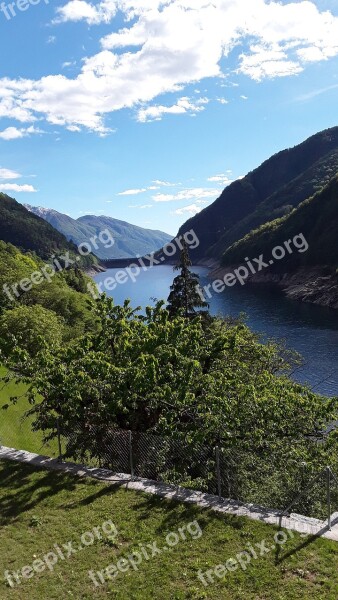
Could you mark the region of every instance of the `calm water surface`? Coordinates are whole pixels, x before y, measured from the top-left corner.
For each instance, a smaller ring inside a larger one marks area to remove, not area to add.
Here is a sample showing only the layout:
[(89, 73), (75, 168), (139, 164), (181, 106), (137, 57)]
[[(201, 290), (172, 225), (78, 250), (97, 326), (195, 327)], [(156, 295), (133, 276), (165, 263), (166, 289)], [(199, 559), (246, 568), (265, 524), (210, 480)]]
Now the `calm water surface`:
[[(286, 299), (280, 293), (263, 288), (255, 288), (239, 285), (233, 288), (228, 288), (223, 294), (215, 294), (210, 301), (210, 312), (213, 314), (237, 316), (245, 312), (248, 325), (255, 331), (261, 333), (264, 338), (284, 339), (289, 347), (301, 353), (306, 363), (294, 376), (299, 381), (308, 383), (318, 392), (331, 396), (338, 395), (338, 311)], [(154, 299), (166, 299), (169, 293), (169, 289), (176, 274), (170, 266), (160, 266), (142, 272), (135, 283), (129, 281), (112, 291), (106, 290), (107, 294), (113, 297), (116, 304), (120, 304), (129, 297), (134, 307), (154, 304)], [(202, 287), (210, 282), (207, 276), (208, 270), (200, 266), (192, 269), (199, 274)], [(114, 277), (118, 269), (112, 269), (95, 277), (96, 284), (109, 277)]]

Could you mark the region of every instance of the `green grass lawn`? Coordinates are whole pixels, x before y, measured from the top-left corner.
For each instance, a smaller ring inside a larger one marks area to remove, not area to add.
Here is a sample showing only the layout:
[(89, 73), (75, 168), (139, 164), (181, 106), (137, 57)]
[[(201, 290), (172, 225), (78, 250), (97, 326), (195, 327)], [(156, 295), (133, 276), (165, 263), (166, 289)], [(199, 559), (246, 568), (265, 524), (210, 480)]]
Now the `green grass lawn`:
[[(0, 461), (0, 524), (1, 528), (0, 561), (0, 600), (51, 600), (107, 598), (146, 600), (203, 600), (262, 600), (325, 599), (336, 600), (338, 596), (338, 544), (324, 539), (303, 538), (296, 533), (292, 539), (287, 532), (288, 540), (277, 555), (274, 551), (252, 560), (246, 570), (238, 568), (221, 579), (214, 576), (214, 582), (205, 588), (196, 575), (223, 563), (247, 549), (248, 543), (256, 548), (263, 540), (270, 547), (277, 529), (245, 518), (218, 515), (191, 505), (185, 505), (84, 478), (78, 478), (58, 472), (49, 472), (13, 462)], [(44, 570), (12, 588), (4, 582), (4, 571), (17, 571), (38, 561), (57, 545), (61, 548), (71, 540), (78, 547), (82, 534), (93, 531), (109, 520), (113, 521), (118, 533), (115, 541), (97, 538), (91, 546), (85, 546), (67, 560), (59, 560), (53, 570)], [(200, 537), (188, 535), (176, 545), (149, 560), (144, 559), (137, 571), (130, 567), (126, 572), (119, 572), (115, 580), (95, 588), (87, 572), (101, 570), (138, 550), (156, 542), (159, 548), (164, 548), (168, 533), (176, 533), (196, 520), (202, 532)]]
[[(25, 398), (21, 398), (16, 405), (10, 403), (10, 396), (22, 396), (25, 391), (25, 385), (17, 385), (13, 382), (6, 384), (0, 381), (0, 444), (22, 450), (26, 450), (47, 455), (52, 457), (56, 456), (57, 447), (57, 443), (53, 442), (47, 446), (43, 444), (41, 432), (33, 432), (31, 426), (32, 418), (23, 418), (23, 414), (31, 407)], [(0, 377), (5, 376), (5, 369), (0, 366)], [(10, 404), (8, 410), (3, 410), (2, 406)]]

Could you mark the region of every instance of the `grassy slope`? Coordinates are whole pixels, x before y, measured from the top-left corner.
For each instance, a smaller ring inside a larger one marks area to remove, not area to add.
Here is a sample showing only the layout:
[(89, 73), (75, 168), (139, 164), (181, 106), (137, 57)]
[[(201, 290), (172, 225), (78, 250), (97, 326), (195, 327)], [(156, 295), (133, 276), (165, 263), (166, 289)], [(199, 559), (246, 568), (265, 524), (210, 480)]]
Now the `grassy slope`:
[[(97, 598), (178, 600), (188, 599), (227, 600), (287, 600), (302, 599), (335, 600), (338, 595), (338, 575), (337, 570), (338, 544), (327, 540), (312, 541), (296, 536), (284, 547), (278, 565), (274, 552), (253, 561), (247, 571), (237, 570), (206, 588), (197, 580), (197, 573), (222, 563), (245, 549), (246, 544), (260, 543), (264, 539), (270, 545), (275, 531), (272, 527), (243, 518), (216, 515), (210, 512), (111, 486), (92, 480), (80, 479), (61, 473), (39, 471), (30, 466), (0, 461), (0, 515), (1, 537), (0, 553), (1, 577), (5, 569), (11, 571), (20, 569), (52, 550), (54, 544), (66, 544), (69, 540), (77, 543), (83, 533), (101, 525), (107, 520), (113, 520), (119, 533), (116, 545), (100, 541), (56, 565), (54, 572), (42, 572), (12, 589), (0, 581), (0, 596), (2, 600), (56, 600), (71, 598), (78, 600)], [(144, 561), (137, 572), (120, 573), (115, 581), (96, 589), (88, 577), (88, 569), (99, 570), (127, 555), (140, 544), (144, 545), (156, 541), (163, 548), (165, 535), (196, 519), (199, 523), (204, 535), (195, 541), (187, 540), (150, 561)]]
[[(56, 443), (52, 442), (48, 447), (42, 445), (42, 433), (31, 431), (31, 423), (32, 419), (22, 419), (23, 415), (30, 407), (28, 403), (25, 399), (21, 399), (16, 405), (11, 404), (7, 410), (2, 409), (3, 406), (10, 403), (10, 396), (19, 396), (24, 393), (25, 389), (23, 385), (19, 386), (12, 382), (5, 385), (1, 382), (0, 387), (0, 443), (5, 446), (23, 450), (55, 456), (56, 448)], [(5, 369), (0, 367), (0, 376), (5, 376)]]

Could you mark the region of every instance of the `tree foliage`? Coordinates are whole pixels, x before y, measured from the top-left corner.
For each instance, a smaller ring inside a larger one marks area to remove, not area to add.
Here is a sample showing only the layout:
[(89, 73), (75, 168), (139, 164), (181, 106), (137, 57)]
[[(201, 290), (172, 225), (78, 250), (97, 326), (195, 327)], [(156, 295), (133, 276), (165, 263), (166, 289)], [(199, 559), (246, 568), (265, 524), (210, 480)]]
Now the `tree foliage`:
[(180, 254), (180, 260), (173, 270), (179, 270), (180, 274), (174, 279), (168, 299), (168, 311), (171, 317), (177, 316), (183, 314), (186, 319), (196, 315), (196, 308), (206, 308), (210, 305), (203, 300), (203, 296), (199, 284), (199, 277), (196, 273), (192, 273), (189, 268), (192, 264), (189, 255), (187, 245), (185, 241)]
[[(20, 361), (15, 357), (16, 371), (30, 383), (29, 396), (35, 416), (35, 427), (46, 431), (54, 428), (56, 414), (61, 417), (65, 430), (71, 432), (77, 431), (79, 452), (87, 442), (87, 434), (94, 426), (103, 433), (118, 427), (138, 431), (159, 433), (228, 448), (246, 449), (256, 452), (260, 449), (271, 450), (281, 442), (306, 454), (309, 438), (320, 434), (332, 420), (337, 419), (337, 399), (325, 399), (313, 393), (307, 388), (292, 381), (287, 375), (294, 358), (275, 343), (262, 344), (244, 323), (215, 319), (208, 323), (200, 316), (190, 320), (180, 316), (173, 319), (160, 302), (153, 308), (147, 308), (145, 316), (140, 315), (126, 302), (124, 306), (114, 306), (113, 300), (102, 297), (97, 302), (97, 314), (100, 324), (100, 333), (87, 333), (79, 342), (51, 350), (45, 350), (30, 360), (24, 352)], [(38, 394), (42, 401), (34, 405)]]
[[(183, 316), (171, 317), (162, 302), (147, 308), (144, 315), (131, 308), (129, 300), (122, 306), (114, 306), (113, 301), (103, 296), (96, 303), (96, 314), (99, 325), (98, 332), (86, 332), (82, 338), (60, 345), (53, 343), (34, 354), (25, 347), (16, 345), (6, 359), (6, 365), (18, 380), (27, 383), (34, 429), (42, 431), (48, 441), (57, 435), (56, 422), (58, 418), (68, 456), (80, 460), (99, 460), (101, 465), (114, 468), (114, 454), (111, 444), (115, 439), (115, 430), (133, 430), (133, 448), (138, 461), (150, 460), (151, 469), (166, 481), (208, 491), (210, 478), (216, 473), (214, 446), (222, 447), (222, 483), (225, 493), (238, 499), (283, 508), (298, 494), (305, 481), (328, 465), (338, 468), (337, 433), (333, 428), (324, 436), (329, 424), (338, 420), (338, 398), (327, 399), (315, 394), (308, 388), (292, 381), (288, 375), (298, 358), (277, 343), (262, 344), (257, 336), (242, 322), (211, 318), (207, 320), (200, 315), (190, 319)], [(158, 454), (149, 447), (146, 458), (138, 441), (144, 433), (165, 436)], [(322, 505), (322, 488), (301, 501), (299, 511), (311, 513)], [(168, 451), (173, 468), (162, 470), (168, 459)], [(204, 447), (203, 458), (195, 450)]]
[(19, 306), (11, 310), (7, 310), (0, 318), (0, 347), (5, 355), (10, 355), (18, 347), (27, 351), (29, 355), (34, 356), (47, 348), (54, 351), (62, 344), (62, 338), (63, 320), (53, 312), (38, 305), (36, 306)]
[[(0, 315), (11, 310), (11, 321), (15, 330), (14, 319), (20, 320), (21, 311), (12, 312), (19, 307), (29, 307), (33, 313), (36, 307), (41, 307), (59, 317), (59, 327), (60, 333), (65, 341), (81, 336), (87, 330), (94, 330), (96, 326), (95, 317), (92, 311), (92, 302), (86, 291), (87, 283), (91, 281), (80, 269), (70, 269), (56, 273), (50, 281), (44, 280), (38, 285), (33, 285), (31, 290), (24, 292), (20, 287), (16, 287), (17, 297), (10, 286), (17, 284), (24, 279), (31, 279), (32, 273), (42, 271), (44, 264), (41, 259), (33, 253), (23, 253), (12, 245), (0, 241)], [(6, 294), (5, 289), (9, 291), (12, 299)], [(16, 327), (21, 328), (20, 321)]]

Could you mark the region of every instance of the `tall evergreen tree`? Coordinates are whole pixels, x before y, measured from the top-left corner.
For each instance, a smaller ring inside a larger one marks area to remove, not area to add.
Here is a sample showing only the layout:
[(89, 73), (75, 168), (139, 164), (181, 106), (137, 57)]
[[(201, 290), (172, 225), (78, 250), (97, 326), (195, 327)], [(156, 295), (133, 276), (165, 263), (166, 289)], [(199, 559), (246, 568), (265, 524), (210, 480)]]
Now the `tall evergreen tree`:
[(209, 304), (204, 301), (202, 291), (199, 282), (199, 276), (195, 273), (191, 272), (189, 268), (192, 264), (190, 259), (187, 245), (184, 240), (179, 262), (173, 269), (181, 272), (174, 280), (170, 289), (171, 291), (167, 300), (168, 304), (167, 309), (171, 317), (184, 314), (185, 318), (189, 318), (196, 315), (196, 308), (208, 308)]

